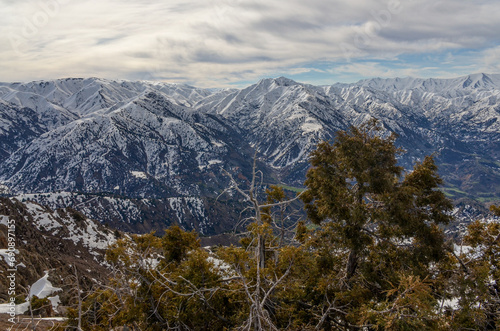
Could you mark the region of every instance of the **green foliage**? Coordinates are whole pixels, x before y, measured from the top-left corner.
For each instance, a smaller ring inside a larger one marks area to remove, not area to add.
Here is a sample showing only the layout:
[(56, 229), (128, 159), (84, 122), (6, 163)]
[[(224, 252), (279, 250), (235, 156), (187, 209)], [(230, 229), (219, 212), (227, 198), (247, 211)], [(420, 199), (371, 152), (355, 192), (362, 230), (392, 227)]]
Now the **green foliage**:
[(200, 242), (197, 238), (197, 234), (193, 232), (188, 233), (184, 231), (178, 226), (173, 226), (165, 231), (165, 234), (162, 240), (162, 244), (163, 250), (165, 257), (165, 262), (179, 262), (186, 258), (188, 252), (192, 250), (200, 247)]
[(52, 316), (53, 312), (52, 305), (50, 301), (46, 298), (40, 298), (35, 295), (31, 298), (31, 307), (33, 315), (50, 316)]
[(15, 297), (15, 301), (14, 301), (16, 305), (18, 305), (26, 302), (26, 297), (25, 299), (24, 295), (18, 295)]
[[(153, 233), (145, 235), (137, 235), (120, 239), (108, 249), (106, 256), (107, 261), (112, 267), (113, 271), (108, 284), (90, 294), (83, 302), (83, 326), (85, 330), (108, 330), (112, 328), (127, 325), (139, 330), (162, 330), (172, 328), (183, 330), (222, 330), (225, 325), (231, 325), (235, 315), (234, 308), (237, 301), (231, 295), (227, 295), (225, 285), (222, 279), (224, 272), (209, 256), (208, 252), (200, 248), (199, 240), (194, 232), (185, 232), (176, 225), (166, 230), (162, 238), (156, 237)], [(72, 309), (69, 313), (71, 320), (70, 325), (76, 325), (77, 312)]]
[[(266, 189), (267, 198), (266, 202), (269, 204), (284, 201), (286, 197), (285, 193), (282, 187), (271, 185), (270, 188)], [(262, 208), (262, 220), (265, 222), (271, 223), (273, 220), (273, 216), (271, 212), (271, 207), (265, 207), (267, 208)], [(281, 216), (283, 216), (282, 213)]]
[(490, 208), (490, 209), (495, 215), (500, 217), (500, 206), (491, 205)]
[[(432, 157), (427, 157), (402, 178), (402, 169), (398, 166), (396, 157), (402, 151), (394, 146), (395, 134), (383, 137), (377, 122), (373, 121), (362, 127), (339, 132), (334, 143), (322, 142), (311, 156), (312, 168), (308, 171), (305, 184), (308, 189), (302, 196), (309, 217), (316, 225), (325, 222), (321, 230), (310, 235), (310, 245), (318, 252), (317, 265), (320, 278), (327, 279), (326, 286), (313, 288), (329, 302), (328, 308), (323, 306), (322, 311), (330, 309), (329, 314), (323, 316), (323, 325), (335, 325), (348, 328), (352, 325), (375, 325), (382, 328), (393, 329), (431, 328), (436, 326), (418, 313), (424, 312), (432, 320), (432, 310), (437, 300), (424, 301), (418, 295), (432, 289), (428, 283), (424, 286), (421, 280), (435, 278), (435, 270), (430, 267), (447, 256), (443, 232), (438, 225), (448, 223), (451, 219), (448, 213), (452, 207), (451, 203), (438, 188), (442, 184)], [(421, 309), (414, 312), (409, 310), (410, 300), (413, 305)], [(405, 301), (396, 295), (399, 290), (405, 293)], [(419, 289), (412, 296), (407, 295), (411, 288)], [(311, 305), (322, 306), (318, 301)], [(413, 318), (400, 318), (404, 315)], [(432, 297), (433, 293), (424, 297)]]
[(450, 325), (454, 328), (470, 328), (492, 330), (500, 328), (500, 223), (485, 223), (477, 221), (470, 224), (463, 239), (464, 248), (458, 254), (454, 254), (453, 262), (460, 267), (452, 273), (449, 285), (449, 293), (458, 300), (458, 306), (450, 319)]
[(379, 210), (376, 204), (382, 202), (383, 195), (392, 191), (403, 168), (397, 166), (396, 154), (400, 151), (394, 146), (395, 134), (383, 139), (375, 134), (378, 130), (378, 126), (373, 122), (359, 129), (353, 126), (349, 132), (339, 131), (336, 140), (332, 145), (327, 142), (321, 142), (311, 156), (311, 162), (312, 168), (307, 172), (305, 184), (308, 189), (302, 196), (308, 216), (314, 223), (318, 224), (326, 219), (332, 219), (337, 225), (337, 230), (341, 235), (345, 245), (351, 249), (358, 251), (371, 242), (371, 236), (362, 229), (374, 218)]
[(323, 141), (312, 155), (311, 162), (313, 166), (308, 172), (305, 185), (309, 188), (301, 198), (305, 202), (308, 215), (312, 221), (318, 224), (327, 219), (332, 221), (336, 229), (339, 239), (346, 248), (358, 254), (374, 243), (375, 238), (379, 241), (412, 240), (421, 250), (413, 255), (438, 260), (443, 242), (442, 234), (434, 225), (448, 223), (451, 219), (447, 212), (451, 210), (452, 204), (438, 188), (442, 184), (432, 157), (426, 157), (424, 161), (416, 165), (413, 171), (400, 180), (402, 169), (396, 165), (396, 155), (401, 152), (394, 145), (395, 135), (383, 138), (377, 135), (379, 129), (376, 122), (371, 122), (360, 129), (352, 127), (349, 132), (339, 132), (334, 145)]

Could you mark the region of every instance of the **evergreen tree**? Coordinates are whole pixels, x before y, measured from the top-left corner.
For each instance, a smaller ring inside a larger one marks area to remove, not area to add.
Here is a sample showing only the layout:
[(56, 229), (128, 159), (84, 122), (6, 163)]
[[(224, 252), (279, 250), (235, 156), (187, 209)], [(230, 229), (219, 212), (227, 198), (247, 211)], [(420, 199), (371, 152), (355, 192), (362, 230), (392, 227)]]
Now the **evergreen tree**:
[[(437, 225), (447, 223), (452, 219), (448, 212), (453, 208), (451, 203), (438, 188), (441, 183), (432, 157), (427, 157), (403, 177), (402, 168), (397, 165), (397, 157), (402, 151), (395, 146), (396, 134), (384, 135), (377, 121), (372, 121), (360, 128), (352, 127), (347, 131), (339, 131), (334, 143), (321, 142), (311, 156), (312, 168), (307, 172), (305, 184), (308, 189), (302, 196), (308, 216), (316, 224), (322, 224), (309, 241), (310, 247), (318, 252), (317, 267), (318, 277), (326, 281), (315, 287), (319, 294), (314, 300), (323, 300), (323, 306), (317, 301), (312, 306), (323, 307), (322, 326), (330, 324), (346, 329), (362, 325), (378, 325), (387, 328), (391, 325), (423, 328), (432, 326), (433, 296), (413, 296), (414, 303), (403, 303), (409, 308), (400, 314), (396, 314), (399, 300), (398, 292), (431, 290), (431, 285), (428, 281), (432, 276), (431, 264), (441, 260), (447, 255), (443, 232)], [(387, 310), (387, 305), (395, 306)]]
[[(461, 246), (456, 246), (453, 252), (452, 266), (448, 269), (452, 270), (445, 284), (448, 301), (454, 303), (451, 307), (447, 307), (449, 318), (450, 329), (461, 329), (497, 330), (500, 326), (500, 224), (496, 222), (485, 223), (478, 220), (469, 225)], [(500, 216), (500, 208), (494, 205), (489, 208), (496, 216)]]

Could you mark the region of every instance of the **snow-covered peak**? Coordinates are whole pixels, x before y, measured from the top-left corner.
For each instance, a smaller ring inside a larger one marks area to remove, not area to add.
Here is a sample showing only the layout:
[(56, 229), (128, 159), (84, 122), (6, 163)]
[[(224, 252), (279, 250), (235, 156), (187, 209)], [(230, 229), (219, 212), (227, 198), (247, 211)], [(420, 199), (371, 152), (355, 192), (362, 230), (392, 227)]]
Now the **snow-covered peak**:
[(266, 78), (259, 81), (256, 85), (261, 85), (266, 87), (275, 86), (284, 86), (282, 87), (297, 85), (304, 85), (301, 83), (299, 83), (291, 79), (281, 76), (282, 77), (274, 78)]
[[(119, 103), (136, 98), (146, 91), (158, 91), (172, 98), (176, 103), (187, 106), (192, 106), (197, 102), (217, 92), (209, 89), (201, 89), (186, 85), (141, 81), (111, 80), (96, 78), (68, 78), (51, 81), (37, 81), (26, 83), (0, 83), (0, 99), (13, 103), (21, 107), (28, 107), (43, 112), (51, 111), (55, 113), (61, 113), (70, 120), (104, 109), (109, 108)], [(61, 121), (62, 126), (68, 122)]]
[(479, 74), (468, 75), (462, 85), (465, 88), (477, 88), (496, 89), (500, 89), (500, 74), (493, 74), (477, 73)]

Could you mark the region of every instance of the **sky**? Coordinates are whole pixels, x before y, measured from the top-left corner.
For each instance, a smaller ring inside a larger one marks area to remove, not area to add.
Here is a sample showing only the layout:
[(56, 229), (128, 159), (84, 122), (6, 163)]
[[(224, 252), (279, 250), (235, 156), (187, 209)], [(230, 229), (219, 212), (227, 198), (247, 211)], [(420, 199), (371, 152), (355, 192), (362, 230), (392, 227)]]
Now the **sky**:
[(375, 77), (387, 78), (392, 77), (451, 78), (478, 72), (500, 73), (500, 1), (495, 0), (296, 0), (83, 0), (0, 0), (0, 81), (7, 82), (76, 77), (96, 77), (112, 79), (147, 80), (188, 84), (200, 87), (242, 87), (267, 77), (285, 76), (298, 81), (319, 85), (346, 82)]

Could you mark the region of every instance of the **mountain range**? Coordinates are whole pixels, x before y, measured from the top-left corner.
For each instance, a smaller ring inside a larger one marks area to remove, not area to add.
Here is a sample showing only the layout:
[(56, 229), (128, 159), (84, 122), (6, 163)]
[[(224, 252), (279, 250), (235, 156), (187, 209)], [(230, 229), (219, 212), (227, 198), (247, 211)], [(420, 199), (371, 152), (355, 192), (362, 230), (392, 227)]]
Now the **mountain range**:
[(243, 89), (205, 89), (184, 85), (140, 81), (136, 82), (99, 79), (65, 79), (24, 83), (0, 83), (0, 189), (5, 194), (46, 203), (54, 208), (71, 206), (89, 216), (117, 227), (140, 232), (164, 228), (167, 224), (184, 222), (185, 228), (194, 228), (204, 234), (213, 234), (229, 230), (238, 219), (241, 203), (236, 196), (217, 198), (230, 182), (222, 170), (229, 172), (244, 185), (250, 177), (254, 154), (266, 184), (279, 184), (289, 188), (301, 188), (308, 166), (308, 156), (320, 140), (333, 140), (337, 131), (377, 118), (386, 131), (398, 133), (397, 145), (407, 151), (399, 157), (400, 164), (409, 169), (426, 155), (434, 154), (445, 184), (443, 189), (452, 199), (471, 199), (484, 203), (500, 202), (500, 75), (474, 74), (452, 79), (420, 79), (414, 78), (370, 79), (351, 84), (317, 86), (296, 82), (287, 78), (264, 79)]

